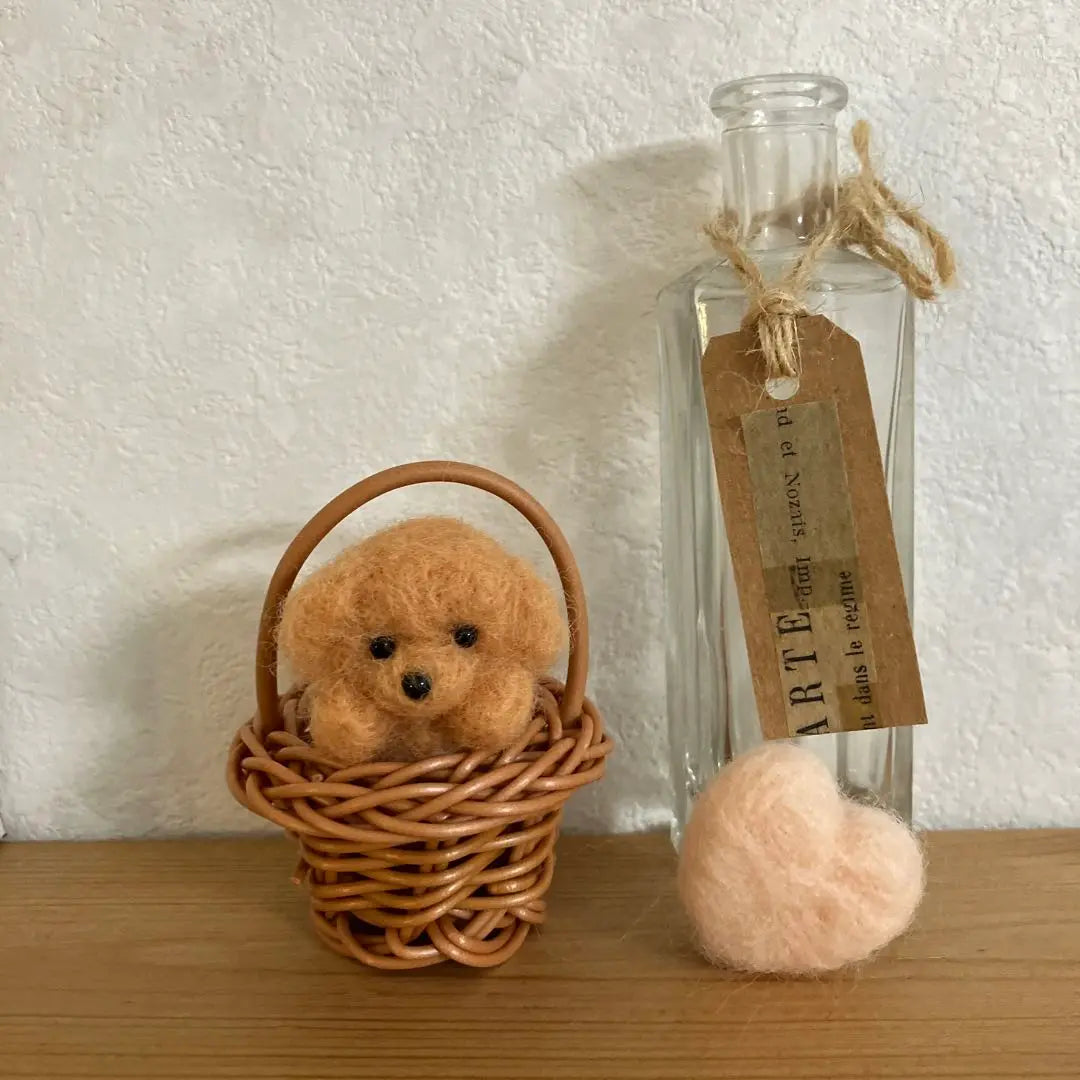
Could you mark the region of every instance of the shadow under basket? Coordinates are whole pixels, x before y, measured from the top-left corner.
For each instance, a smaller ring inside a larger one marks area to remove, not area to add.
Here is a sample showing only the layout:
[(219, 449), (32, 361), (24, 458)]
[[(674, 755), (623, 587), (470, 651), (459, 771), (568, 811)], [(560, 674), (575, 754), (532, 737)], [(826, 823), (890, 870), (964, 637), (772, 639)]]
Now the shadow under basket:
[[(345, 491), (314, 516), (287, 549), (272, 578), (262, 612), (256, 658), (257, 713), (233, 740), (227, 767), (227, 782), (238, 802), (297, 837), (301, 855), (294, 880), (308, 885), (313, 922), (321, 939), (335, 951), (378, 969), (411, 969), (451, 961), (471, 967), (493, 967), (518, 951), (532, 927), (544, 923), (563, 805), (575, 790), (602, 777), (612, 743), (595, 708), (584, 696), (588, 659), (587, 613), (579, 572), (566, 540), (545, 510), (513, 482), (483, 468), (452, 462), (419, 462), (380, 472)], [(556, 564), (565, 595), (571, 638), (566, 684), (546, 678), (538, 686), (533, 721), (525, 735), (504, 753), (459, 752), (412, 762), (372, 762), (341, 769), (308, 743), (299, 687), (278, 697), (276, 626), (282, 603), (313, 548), (347, 515), (387, 491), (429, 481), (462, 483), (498, 495), (522, 513), (539, 532)]]

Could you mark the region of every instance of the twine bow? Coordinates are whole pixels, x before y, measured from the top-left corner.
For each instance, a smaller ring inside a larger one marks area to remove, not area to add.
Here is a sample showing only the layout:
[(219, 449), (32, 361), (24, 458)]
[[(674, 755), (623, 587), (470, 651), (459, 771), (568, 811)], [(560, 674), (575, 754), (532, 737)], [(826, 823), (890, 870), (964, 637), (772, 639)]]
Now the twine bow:
[[(756, 330), (768, 378), (798, 377), (800, 370), (797, 319), (809, 313), (803, 299), (822, 253), (833, 247), (860, 247), (869, 258), (896, 273), (914, 296), (923, 301), (937, 298), (940, 288), (952, 284), (955, 276), (955, 260), (948, 240), (913, 207), (899, 199), (875, 173), (870, 158), (870, 125), (862, 119), (852, 129), (852, 143), (859, 162), (859, 171), (841, 181), (835, 211), (827, 224), (811, 237), (806, 247), (781, 278), (770, 284), (743, 244), (731, 216), (721, 215), (704, 228), (716, 249), (728, 259), (747, 291), (749, 305), (741, 325)], [(898, 223), (916, 236), (920, 249), (915, 256), (891, 238), (889, 228)]]

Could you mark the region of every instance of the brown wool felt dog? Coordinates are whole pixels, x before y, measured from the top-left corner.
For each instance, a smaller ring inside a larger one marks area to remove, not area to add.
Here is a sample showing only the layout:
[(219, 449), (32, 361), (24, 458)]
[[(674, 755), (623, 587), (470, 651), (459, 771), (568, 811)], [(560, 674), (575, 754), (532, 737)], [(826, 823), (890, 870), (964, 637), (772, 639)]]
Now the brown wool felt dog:
[(303, 705), (309, 715), (311, 742), (341, 766), (375, 760), (414, 760), (460, 749), (500, 752), (521, 736), (532, 718), (538, 679), (550, 667), (566, 642), (567, 630), (557, 598), (527, 562), (508, 553), (495, 540), (463, 522), (446, 518), (418, 518), (390, 527), (348, 549), (295, 588), (283, 606), (277, 641), (305, 689)]

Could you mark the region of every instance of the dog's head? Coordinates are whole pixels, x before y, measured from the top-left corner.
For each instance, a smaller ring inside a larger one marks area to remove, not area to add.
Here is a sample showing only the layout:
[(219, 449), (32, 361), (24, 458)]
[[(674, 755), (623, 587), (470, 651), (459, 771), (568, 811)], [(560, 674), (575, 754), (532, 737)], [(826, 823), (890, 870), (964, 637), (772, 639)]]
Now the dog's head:
[(284, 607), (278, 631), (279, 642), (301, 682), (341, 680), (388, 715), (431, 720), (461, 707), (476, 682), (520, 678), (523, 670), (539, 677), (554, 661), (567, 635), (556, 597), (527, 562), (508, 553), (496, 541), (461, 521), (444, 518), (418, 518), (393, 526), (352, 547), (293, 590)]

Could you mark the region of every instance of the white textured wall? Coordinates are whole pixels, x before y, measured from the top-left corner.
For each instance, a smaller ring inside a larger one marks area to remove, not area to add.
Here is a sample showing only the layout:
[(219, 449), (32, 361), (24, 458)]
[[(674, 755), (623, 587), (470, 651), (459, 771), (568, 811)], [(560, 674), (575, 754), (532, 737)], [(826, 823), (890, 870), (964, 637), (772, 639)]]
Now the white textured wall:
[[(931, 216), (949, 229), (963, 262), (965, 289), (921, 322), (918, 625), (932, 724), (918, 735), (918, 810), (924, 823), (1080, 823), (1078, 629), (1080, 248), (1076, 3), (835, 1), (829, 8), (771, 0), (641, 1), (191, 0), (185, 3), (19, 0), (1, 5), (0, 166), (4, 172), (0, 307), (0, 556), (0, 810), (16, 837), (82, 836), (254, 828), (221, 784), (222, 750), (251, 703), (251, 643), (259, 597), (279, 550), (316, 504), (368, 471), (410, 458), (446, 454), (505, 469), (549, 504), (577, 546), (592, 599), (596, 651), (592, 690), (620, 737), (608, 782), (575, 803), (576, 825), (642, 827), (666, 816), (652, 304), (657, 287), (703, 255), (697, 228), (713, 194), (716, 129), (703, 101), (719, 79), (777, 69), (823, 69), (848, 79), (856, 109), (876, 122), (891, 177), (910, 177)], [(539, 556), (539, 547), (485, 497), (442, 493), (394, 499), (366, 520), (450, 505)]]

